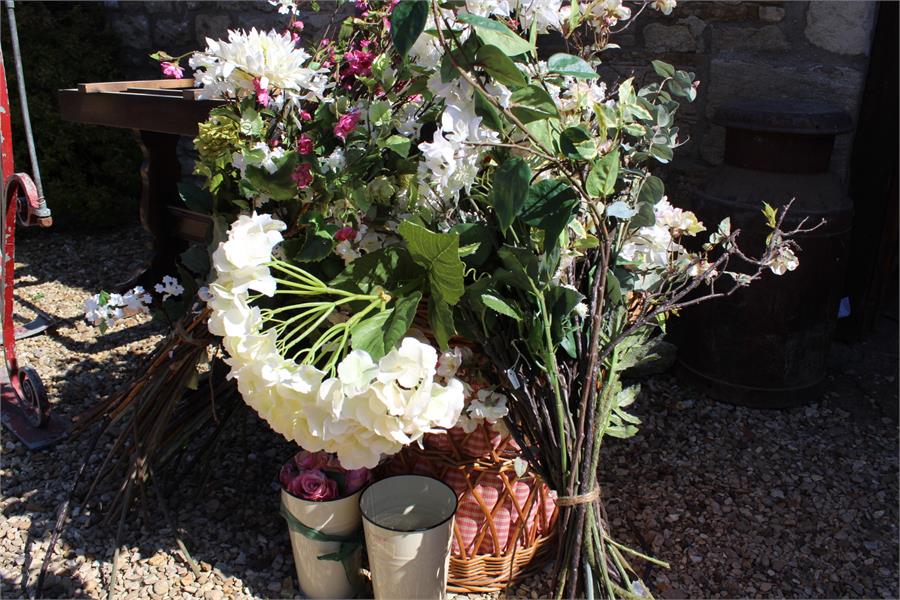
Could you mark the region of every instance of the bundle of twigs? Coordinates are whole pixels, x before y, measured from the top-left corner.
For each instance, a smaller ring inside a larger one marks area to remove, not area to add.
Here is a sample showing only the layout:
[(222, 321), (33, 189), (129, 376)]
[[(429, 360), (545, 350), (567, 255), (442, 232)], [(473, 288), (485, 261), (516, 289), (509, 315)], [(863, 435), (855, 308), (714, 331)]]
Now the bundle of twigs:
[[(76, 417), (73, 435), (95, 430), (91, 448), (77, 470), (66, 499), (59, 509), (56, 524), (35, 592), (40, 592), (53, 549), (65, 524), (70, 507), (99, 440), (106, 435), (114, 435), (113, 441), (96, 471), (91, 475), (88, 490), (77, 499), (83, 506), (91, 500), (102, 483), (116, 482), (112, 501), (99, 506), (107, 523), (118, 521), (113, 557), (113, 569), (109, 587), (110, 595), (115, 586), (120, 543), (126, 519), (136, 498), (154, 501), (173, 530), (181, 552), (193, 571), (197, 569), (175, 527), (165, 499), (171, 490), (163, 487), (162, 478), (174, 482), (183, 481), (190, 470), (207, 460), (223, 430), (223, 425), (239, 405), (236, 391), (232, 383), (224, 379), (224, 366), (210, 359), (210, 347), (216, 341), (207, 328), (208, 309), (186, 314), (172, 329), (134, 376), (115, 393)], [(193, 460), (185, 461), (189, 449)], [(149, 483), (153, 483), (151, 500)]]

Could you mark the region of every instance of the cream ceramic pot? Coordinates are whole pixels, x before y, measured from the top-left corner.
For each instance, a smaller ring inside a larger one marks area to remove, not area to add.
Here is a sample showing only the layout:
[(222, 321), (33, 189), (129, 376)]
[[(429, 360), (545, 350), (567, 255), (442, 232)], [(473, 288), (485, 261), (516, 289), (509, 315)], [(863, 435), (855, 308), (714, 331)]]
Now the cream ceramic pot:
[(446, 597), (447, 576), (453, 521), (457, 505), (456, 495), (450, 487), (437, 479), (415, 475), (403, 475), (384, 479), (365, 488), (360, 500), (367, 550), (375, 598), (387, 600), (424, 599), (442, 599)]
[[(357, 549), (345, 562), (330, 560), (319, 560), (319, 556), (340, 552), (341, 542), (315, 540), (289, 527), (290, 536), (300, 590), (303, 595), (309, 598), (353, 598), (360, 586), (361, 547)], [(282, 489), (282, 502), (287, 511), (302, 524), (309, 528), (331, 536), (348, 537), (359, 531), (361, 519), (359, 508), (360, 490), (348, 497), (329, 501), (309, 501), (298, 498)]]

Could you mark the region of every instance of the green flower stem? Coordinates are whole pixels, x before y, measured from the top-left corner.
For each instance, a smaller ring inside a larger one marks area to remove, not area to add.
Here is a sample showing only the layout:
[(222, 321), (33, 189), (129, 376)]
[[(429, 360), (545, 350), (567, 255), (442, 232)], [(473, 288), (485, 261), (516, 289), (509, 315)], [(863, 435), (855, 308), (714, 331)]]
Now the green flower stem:
[(669, 569), (670, 567), (670, 563), (651, 557), (612, 539), (611, 537), (605, 535), (604, 537), (607, 543), (623, 551), (627, 552), (648, 562)]
[(323, 288), (327, 287), (326, 284), (316, 277), (303, 269), (291, 264), (274, 258), (267, 266), (273, 267), (283, 272), (292, 274), (295, 276), (308, 282), (315, 287)]
[[(305, 322), (296, 328), (289, 334), (283, 338), (283, 344), (282, 351), (284, 355), (295, 345), (305, 339), (323, 323), (332, 313), (332, 311), (326, 311), (312, 323), (307, 326), (307, 322)], [(295, 333), (300, 330), (301, 327), (307, 327), (298, 335)], [(293, 337), (294, 337), (293, 341), (287, 342)]]
[(558, 436), (560, 447), (560, 456), (561, 470), (564, 475), (568, 468), (568, 458), (565, 440), (566, 411), (558, 379), (558, 366), (552, 340), (550, 316), (547, 310), (546, 303), (542, 292), (537, 289), (532, 282), (531, 286), (540, 310), (542, 319), (546, 346), (545, 351), (545, 360), (547, 364), (547, 371), (554, 392), (557, 417)]

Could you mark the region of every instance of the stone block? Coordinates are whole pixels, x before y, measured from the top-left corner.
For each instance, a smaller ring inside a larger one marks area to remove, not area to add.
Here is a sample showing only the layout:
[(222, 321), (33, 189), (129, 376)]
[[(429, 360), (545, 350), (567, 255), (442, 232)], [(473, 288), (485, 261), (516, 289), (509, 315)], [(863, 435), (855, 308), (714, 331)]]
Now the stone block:
[(806, 38), (815, 45), (835, 53), (850, 55), (868, 54), (871, 43), (871, 37), (876, 9), (876, 2), (864, 1), (824, 1), (818, 0), (810, 2), (807, 13), (807, 22), (805, 32)]
[(157, 46), (163, 48), (174, 48), (192, 44), (192, 37), (190, 33), (191, 21), (184, 19), (167, 19), (157, 19), (154, 25), (154, 40)]
[(706, 21), (745, 21), (754, 19), (757, 15), (757, 6), (746, 2), (724, 2), (720, 0), (715, 2), (705, 1), (697, 1), (678, 3), (678, 14), (684, 16), (695, 16)]
[(696, 52), (702, 50), (702, 45), (692, 34), (689, 26), (680, 24), (672, 25), (664, 25), (660, 23), (652, 23), (643, 28), (644, 43), (647, 50), (656, 53), (679, 52)]
[(782, 21), (785, 16), (785, 11), (783, 8), (774, 6), (760, 6), (758, 13), (759, 19), (763, 21), (773, 23)]
[(220, 14), (199, 14), (195, 17), (194, 24), (195, 36), (199, 47), (204, 47), (206, 38), (219, 39), (227, 37), (227, 32), (231, 24), (231, 20), (228, 15)]
[(113, 30), (120, 41), (125, 47), (146, 50), (151, 46), (151, 42), (149, 22), (147, 16), (139, 14), (129, 13), (121, 13), (110, 19), (110, 24)]
[(713, 30), (712, 43), (713, 53), (717, 54), (725, 52), (743, 51), (748, 52), (782, 51), (790, 49), (790, 44), (781, 28), (776, 25), (768, 25), (760, 28), (745, 27), (714, 26)]

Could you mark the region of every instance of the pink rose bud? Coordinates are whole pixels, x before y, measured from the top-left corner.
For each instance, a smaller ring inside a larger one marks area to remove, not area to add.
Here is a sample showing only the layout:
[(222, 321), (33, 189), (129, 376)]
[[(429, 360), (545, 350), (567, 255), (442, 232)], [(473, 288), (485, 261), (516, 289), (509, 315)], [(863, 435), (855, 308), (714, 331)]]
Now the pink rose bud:
[(334, 239), (339, 242), (347, 241), (351, 241), (355, 239), (357, 235), (357, 231), (351, 227), (347, 226), (338, 230), (334, 235)]
[(321, 452), (311, 452), (304, 450), (302, 450), (296, 454), (293, 461), (297, 468), (301, 471), (305, 470), (318, 469), (326, 464), (328, 457), (327, 453)]
[(170, 77), (175, 79), (179, 79), (183, 78), (183, 70), (178, 64), (170, 62), (161, 62), (160, 65), (163, 76)]
[(292, 178), (299, 189), (305, 189), (312, 183), (313, 177), (311, 170), (312, 165), (309, 163), (300, 163), (292, 175)]
[(300, 20), (296, 20), (291, 24), (291, 28), (292, 28), (299, 32), (304, 30), (305, 26), (304, 22)]
[(330, 40), (329, 38), (322, 38), (320, 45), (324, 47), (329, 45), (331, 41)]
[(312, 153), (314, 149), (314, 144), (312, 139), (308, 135), (302, 134), (297, 143), (297, 151), (302, 155), (308, 155)]
[(293, 460), (284, 464), (279, 474), (279, 480), (282, 486), (287, 489), (296, 476), (299, 475), (299, 470)]
[(303, 121), (310, 121), (312, 120), (312, 116), (309, 112), (305, 110), (301, 110), (300, 113), (300, 119)]
[(370, 474), (369, 470), (365, 468), (345, 471), (345, 493), (348, 495), (354, 493), (363, 487), (370, 479)]
[(330, 500), (336, 498), (338, 494), (337, 483), (326, 476), (324, 472), (318, 469), (315, 469), (307, 471), (301, 472), (291, 483), (288, 489), (290, 493), (303, 499), (315, 501)]

